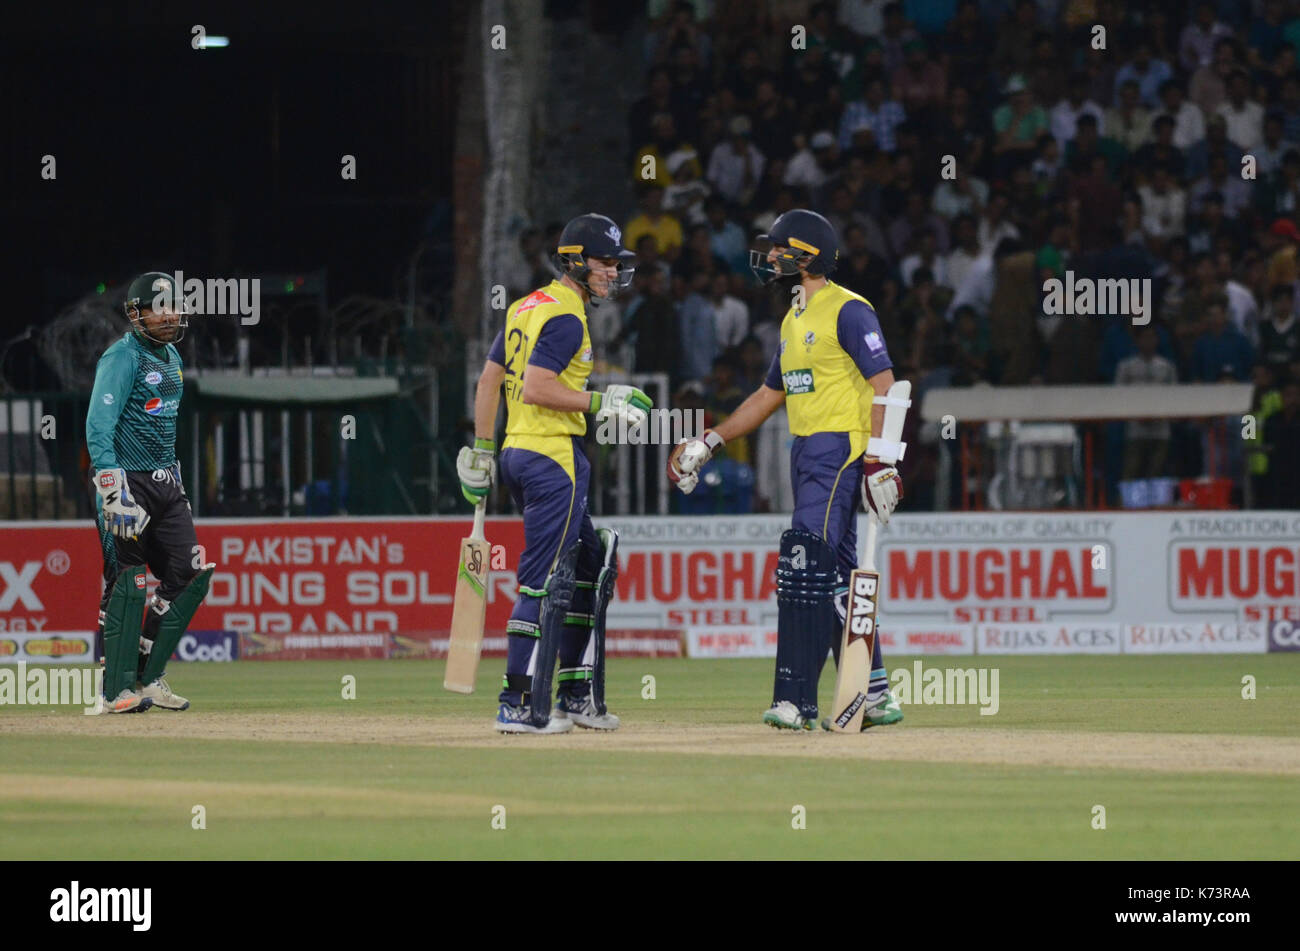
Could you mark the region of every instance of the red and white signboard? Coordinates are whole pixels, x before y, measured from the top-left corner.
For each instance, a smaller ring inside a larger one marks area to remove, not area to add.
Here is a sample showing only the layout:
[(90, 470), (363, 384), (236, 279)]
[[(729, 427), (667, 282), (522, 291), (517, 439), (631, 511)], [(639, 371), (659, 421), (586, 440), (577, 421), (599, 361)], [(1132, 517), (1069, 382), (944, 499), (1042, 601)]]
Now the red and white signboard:
[[(1300, 626), (1300, 514), (1277, 512), (1225, 513), (1138, 513), (897, 515), (881, 532), (878, 559), (883, 578), (880, 621), (881, 646), (888, 653), (1137, 653), (1265, 650), (1271, 628), (1284, 620)], [(208, 597), (192, 623), (193, 629), (239, 631), (242, 657), (440, 656), (450, 624), (458, 542), (471, 528), (468, 518), (200, 520), (200, 557), (217, 564)], [(777, 620), (774, 579), (778, 541), (790, 522), (786, 516), (609, 518), (598, 521), (620, 531), (621, 572), (609, 618), (610, 654), (626, 650), (646, 657), (680, 652), (713, 657), (774, 655)], [(0, 525), (0, 661), (17, 656), (19, 640), (83, 636), (94, 629), (102, 572), (97, 536), (88, 523), (47, 522)], [(516, 596), (514, 571), (524, 539), (518, 518), (492, 518), (485, 529), (492, 546), (488, 591), (486, 652), (504, 649), (504, 629)]]

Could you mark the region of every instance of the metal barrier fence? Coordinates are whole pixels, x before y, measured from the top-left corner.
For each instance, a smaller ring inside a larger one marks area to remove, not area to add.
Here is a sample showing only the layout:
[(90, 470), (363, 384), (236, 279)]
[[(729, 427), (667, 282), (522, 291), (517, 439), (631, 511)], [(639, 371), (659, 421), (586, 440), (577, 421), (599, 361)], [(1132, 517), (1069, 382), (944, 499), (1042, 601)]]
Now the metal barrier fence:
[(0, 395), (0, 512), (7, 519), (64, 519), (90, 517), (91, 511), (86, 476), (88, 461), (84, 447), (84, 422), (89, 403), (89, 395), (52, 392), (39, 392), (20, 395)]
[[(455, 511), (459, 498), (451, 449), (430, 427), (411, 394), (337, 410), (316, 408), (211, 404), (193, 396), (188, 382), (178, 421), (176, 451), (195, 516), (401, 515)], [(89, 394), (44, 392), (0, 395), (0, 520), (92, 519), (94, 511), (84, 433)], [(346, 430), (340, 424), (344, 414), (352, 418)]]

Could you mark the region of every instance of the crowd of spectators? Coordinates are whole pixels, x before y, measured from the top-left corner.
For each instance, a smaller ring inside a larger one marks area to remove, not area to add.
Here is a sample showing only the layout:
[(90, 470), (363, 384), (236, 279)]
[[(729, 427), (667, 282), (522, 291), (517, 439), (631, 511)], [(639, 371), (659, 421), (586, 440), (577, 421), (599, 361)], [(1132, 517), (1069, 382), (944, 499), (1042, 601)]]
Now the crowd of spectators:
[[(745, 3), (700, 0), (650, 4), (652, 27), (644, 37), (645, 88), (629, 111), (626, 167), (639, 203), (625, 218), (625, 240), (640, 256), (633, 291), (593, 329), (613, 361), (637, 372), (661, 372), (706, 397), (755, 386), (775, 349), (778, 322), (790, 304), (788, 290), (761, 287), (748, 272), (747, 249), (783, 210), (808, 206), (826, 215), (840, 234), (840, 263), (832, 279), (872, 301), (898, 373), (919, 387), (990, 384), (1254, 381), (1259, 435), (1247, 449), (1257, 504), (1300, 506), (1300, 483), (1276, 476), (1283, 457), (1294, 453), (1300, 385), (1297, 248), (1300, 243), (1300, 3), (1278, 0), (1129, 5), (1111, 0), (954, 0), (934, 2)], [(1078, 276), (1151, 278), (1155, 300), (1150, 330), (1142, 332), (1124, 317), (1043, 317), (1043, 282), (1071, 270)], [(1200, 440), (1174, 426), (1134, 423), (1130, 430), (1126, 474), (1188, 476), (1206, 470)]]

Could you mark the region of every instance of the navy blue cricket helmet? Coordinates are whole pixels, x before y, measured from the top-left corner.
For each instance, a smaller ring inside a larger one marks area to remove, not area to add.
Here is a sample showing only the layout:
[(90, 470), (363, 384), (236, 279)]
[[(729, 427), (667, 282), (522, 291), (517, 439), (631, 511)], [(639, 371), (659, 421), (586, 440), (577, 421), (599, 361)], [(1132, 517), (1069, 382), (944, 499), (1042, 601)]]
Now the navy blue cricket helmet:
[(826, 276), (836, 268), (838, 257), (838, 240), (833, 227), (825, 217), (808, 209), (793, 209), (778, 217), (767, 234), (758, 235), (759, 240), (768, 241), (777, 251), (775, 264), (768, 261), (768, 250), (750, 249), (750, 268), (763, 284), (770, 283), (780, 277), (797, 276), (801, 269), (811, 275)]
[[(587, 291), (592, 306), (598, 306), (600, 301), (614, 298), (623, 289), (630, 286), (636, 268), (630, 262), (636, 254), (622, 246), (622, 233), (614, 221), (603, 215), (589, 213), (571, 219), (562, 230), (555, 256), (556, 268)], [(592, 270), (587, 262), (589, 258), (616, 261), (619, 276), (608, 288), (604, 298), (593, 293), (588, 282)]]

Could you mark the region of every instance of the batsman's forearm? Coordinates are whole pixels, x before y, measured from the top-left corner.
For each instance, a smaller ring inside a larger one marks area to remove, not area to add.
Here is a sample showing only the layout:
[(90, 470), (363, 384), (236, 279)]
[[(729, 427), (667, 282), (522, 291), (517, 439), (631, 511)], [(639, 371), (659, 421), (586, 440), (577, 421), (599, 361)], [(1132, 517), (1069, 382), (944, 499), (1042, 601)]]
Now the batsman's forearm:
[(784, 403), (784, 392), (770, 388), (764, 384), (748, 397), (730, 416), (713, 430), (726, 442), (751, 433)]
[(477, 439), (495, 440), (495, 430), (501, 387), (504, 377), (504, 367), (491, 361), (487, 361), (477, 385), (475, 397), (475, 435)]
[(573, 389), (560, 382), (555, 373), (531, 366), (526, 374), (522, 397), (524, 403), (563, 412), (589, 412), (593, 395), (591, 391)]

